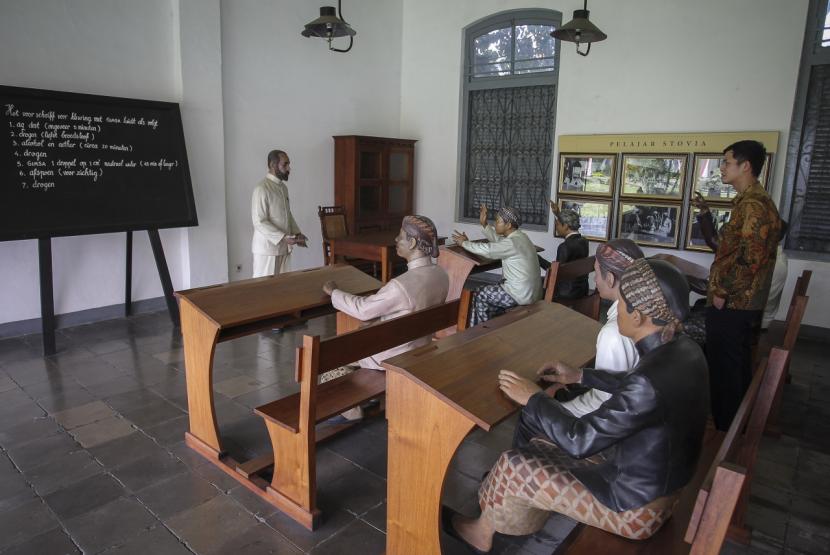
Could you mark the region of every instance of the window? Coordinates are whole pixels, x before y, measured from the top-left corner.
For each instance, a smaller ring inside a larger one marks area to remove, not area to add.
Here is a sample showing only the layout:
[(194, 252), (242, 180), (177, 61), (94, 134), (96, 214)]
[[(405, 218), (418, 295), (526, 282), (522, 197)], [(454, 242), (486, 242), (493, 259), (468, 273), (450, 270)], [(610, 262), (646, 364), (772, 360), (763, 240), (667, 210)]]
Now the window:
[(830, 9), (827, 0), (811, 0), (809, 9), (795, 106), (788, 147), (784, 184), (785, 197), (780, 214), (790, 222), (790, 230), (785, 244), (788, 250), (830, 254), (830, 220), (827, 216), (830, 206)]
[(481, 203), (485, 203), (492, 214), (504, 205), (519, 208), (526, 227), (547, 230), (548, 223), (558, 72), (558, 41), (549, 35), (561, 23), (561, 13), (550, 10), (520, 10), (500, 13), (473, 24), (465, 29), (462, 101), (462, 123), (459, 161), (460, 185), (458, 207), (458, 219), (477, 221)]

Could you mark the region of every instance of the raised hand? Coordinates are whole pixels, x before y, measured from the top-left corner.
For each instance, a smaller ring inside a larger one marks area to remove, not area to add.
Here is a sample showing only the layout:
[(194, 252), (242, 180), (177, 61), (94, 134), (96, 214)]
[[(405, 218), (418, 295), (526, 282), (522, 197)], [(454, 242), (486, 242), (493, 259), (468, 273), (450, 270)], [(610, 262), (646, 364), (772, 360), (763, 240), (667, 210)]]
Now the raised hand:
[(488, 211), (486, 206), (483, 202), (480, 206), (479, 219), (480, 225), (484, 228), (487, 224), (487, 219)]

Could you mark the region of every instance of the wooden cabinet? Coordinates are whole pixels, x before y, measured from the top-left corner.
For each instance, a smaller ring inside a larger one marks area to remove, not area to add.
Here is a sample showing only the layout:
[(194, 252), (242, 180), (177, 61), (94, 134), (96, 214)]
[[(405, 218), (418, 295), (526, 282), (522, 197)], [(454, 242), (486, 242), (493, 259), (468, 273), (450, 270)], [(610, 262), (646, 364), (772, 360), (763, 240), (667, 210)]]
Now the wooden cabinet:
[(333, 137), (335, 144), (335, 204), (344, 206), (347, 214), (347, 226), (350, 234), (383, 230), (393, 230), (399, 228), (402, 217), (413, 212), (414, 167), (414, 140), (349, 135)]

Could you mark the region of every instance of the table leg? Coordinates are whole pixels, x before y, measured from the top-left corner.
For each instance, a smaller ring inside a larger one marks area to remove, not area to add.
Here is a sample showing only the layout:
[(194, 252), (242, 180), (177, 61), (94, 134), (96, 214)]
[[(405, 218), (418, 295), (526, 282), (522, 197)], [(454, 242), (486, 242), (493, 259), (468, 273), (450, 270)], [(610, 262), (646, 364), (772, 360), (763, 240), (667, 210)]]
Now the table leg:
[(440, 555), (440, 501), (445, 476), (452, 458), (463, 439), (475, 425), (473, 421), (407, 377), (397, 372), (387, 371), (388, 460), (387, 533), (386, 555), (409, 555), (416, 553), (423, 555)]
[[(182, 299), (180, 305), (182, 334), (184, 343), (189, 422), (189, 431), (186, 435), (189, 444), (204, 454), (218, 458), (222, 450), (215, 413), (212, 383), (212, 363), (219, 327), (190, 304), (186, 299)], [(198, 442), (190, 441), (192, 435)]]

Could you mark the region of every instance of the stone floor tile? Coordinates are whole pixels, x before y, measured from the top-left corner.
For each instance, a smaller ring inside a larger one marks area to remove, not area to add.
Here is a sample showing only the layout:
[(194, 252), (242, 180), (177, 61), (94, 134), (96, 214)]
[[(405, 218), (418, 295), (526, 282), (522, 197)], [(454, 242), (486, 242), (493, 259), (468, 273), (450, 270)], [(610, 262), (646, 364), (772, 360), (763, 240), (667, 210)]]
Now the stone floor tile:
[(227, 493), (239, 486), (239, 482), (214, 465), (209, 463), (193, 468), (192, 471), (212, 484), (224, 493)]
[(107, 474), (98, 474), (50, 494), (44, 497), (47, 504), (62, 520), (70, 519), (105, 505), (127, 494), (123, 486), (111, 476)]
[(237, 555), (296, 555), (303, 553), (279, 533), (266, 525), (260, 523), (240, 534), (227, 538), (214, 548), (207, 551), (205, 555), (222, 555), (230, 553)]
[(52, 415), (54, 419), (66, 429), (70, 430), (74, 428), (95, 422), (107, 418), (113, 417), (115, 413), (110, 407), (101, 401), (95, 401), (67, 410), (57, 412)]
[(355, 521), (355, 516), (342, 509), (324, 511), (321, 516), (321, 522), (316, 530), (310, 531), (281, 512), (275, 513), (266, 519), (266, 524), (276, 530), (304, 552), (308, 552), (316, 546), (334, 535)]
[(113, 417), (102, 420), (73, 429), (70, 432), (83, 447), (90, 448), (131, 434), (136, 431), (131, 422), (123, 418), (114, 415)]
[(89, 452), (108, 469), (119, 467), (151, 454), (162, 454), (165, 450), (140, 431), (134, 430), (130, 434), (108, 442), (99, 444), (93, 447), (89, 448)]
[(71, 536), (85, 553), (97, 553), (106, 549), (123, 544), (140, 534), (145, 530), (158, 524), (158, 520), (144, 507), (137, 500), (129, 498), (120, 498), (94, 510), (85, 513), (65, 521), (64, 525)]
[(385, 501), (384, 502), (368, 510), (367, 512), (360, 516), (360, 519), (382, 532), (386, 532), (387, 505)]
[(207, 459), (194, 450), (189, 447), (183, 440), (177, 443), (169, 446), (167, 448), (171, 454), (172, 454), (188, 466), (191, 470), (195, 468), (210, 463)]
[(86, 389), (92, 394), (98, 398), (104, 398), (142, 388), (143, 384), (140, 383), (128, 374), (125, 373), (97, 383), (86, 385)]
[(189, 510), (185, 511), (165, 520), (165, 524), (196, 553), (207, 553), (219, 546), (230, 538), (243, 534), (252, 529), (258, 524), (257, 520), (227, 495), (219, 495)]
[(342, 508), (354, 514), (362, 514), (386, 499), (386, 481), (366, 470), (359, 468), (355, 468), (347, 474), (337, 479), (322, 483), (318, 481), (317, 490), (318, 504), (321, 510), (328, 511)]
[(2, 552), (5, 555), (73, 555), (81, 553), (79, 549), (72, 541), (68, 535), (60, 528), (55, 528), (16, 545), (9, 549)]
[(206, 480), (192, 473), (183, 473), (166, 480), (162, 481), (136, 492), (137, 498), (159, 518), (163, 520), (183, 511), (190, 509), (207, 501), (220, 494), (219, 490)]
[(299, 392), (299, 384), (292, 382), (279, 382), (237, 397), (233, 400), (251, 409), (273, 401)]
[(804, 520), (798, 517), (792, 517), (787, 528), (786, 546), (791, 549), (812, 555), (825, 555), (830, 554), (830, 530), (827, 526)]
[(16, 471), (5, 473), (0, 477), (0, 513), (14, 508), (31, 500), (36, 497), (36, 493), (22, 475)]
[(171, 477), (188, 471), (186, 466), (166, 451), (161, 451), (148, 455), (116, 468), (111, 471), (118, 480), (133, 491), (138, 491)]
[(0, 550), (13, 545), (21, 543), (42, 533), (58, 527), (58, 522), (40, 498), (36, 498), (15, 507), (0, 512)]
[(16, 382), (15, 382), (7, 375), (3, 374), (0, 378), (0, 393), (12, 390), (18, 389), (19, 387)]
[(55, 394), (45, 395), (37, 400), (38, 405), (51, 414), (80, 406), (94, 401), (97, 399), (85, 389), (78, 387), (72, 387)]
[(26, 471), (46, 462), (70, 453), (81, 448), (69, 435), (64, 432), (38, 439), (18, 446), (8, 451), (8, 455), (12, 460), (21, 470)]
[(264, 519), (273, 514), (278, 510), (274, 505), (266, 501), (240, 484), (239, 486), (229, 491), (228, 494), (249, 512), (260, 519)]
[(191, 551), (163, 525), (159, 525), (141, 532), (124, 543), (118, 546), (108, 549), (101, 554), (104, 555), (192, 555)]
[(173, 445), (183, 440), (185, 432), (189, 430), (189, 419), (187, 415), (183, 415), (152, 426), (143, 428), (144, 433), (146, 434), (159, 444), (166, 447)]
[(269, 384), (263, 382), (245, 375), (232, 378), (214, 384), (214, 390), (227, 396), (233, 398), (262, 388)]
[(13, 427), (0, 432), (0, 445), (6, 450), (12, 449), (23, 444), (52, 435), (59, 433), (60, 429), (54, 420), (48, 417), (36, 417), (27, 420)]
[(388, 459), (386, 442), (380, 441), (371, 433), (361, 430), (360, 424), (323, 443), (326, 447), (348, 460), (374, 473), (379, 477), (385, 477)]
[(33, 358), (4, 364), (4, 369), (6, 373), (17, 385), (22, 386), (48, 380), (54, 377), (56, 366), (51, 360), (43, 358)]
[(315, 555), (338, 555), (344, 553), (381, 553), (385, 549), (386, 541), (386, 536), (367, 523), (357, 520), (332, 537), (312, 549), (311, 553)]
[(82, 480), (104, 472), (103, 467), (84, 450), (79, 450), (64, 456), (49, 460), (43, 464), (25, 472), (26, 479), (31, 483), (38, 495), (44, 496)]
[(141, 428), (149, 427), (180, 416), (185, 414), (180, 408), (163, 399), (159, 398), (158, 400), (153, 400), (139, 408), (126, 411), (120, 411), (125, 417)]

